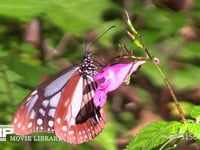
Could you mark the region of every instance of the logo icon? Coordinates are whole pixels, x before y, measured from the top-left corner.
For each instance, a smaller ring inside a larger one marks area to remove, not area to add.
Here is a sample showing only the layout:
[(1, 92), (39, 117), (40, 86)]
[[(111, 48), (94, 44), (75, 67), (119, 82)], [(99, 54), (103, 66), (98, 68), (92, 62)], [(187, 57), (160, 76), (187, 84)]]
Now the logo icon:
[(13, 134), (14, 132), (14, 128), (13, 130), (12, 125), (0, 125), (0, 141), (6, 141), (6, 136), (9, 134)]

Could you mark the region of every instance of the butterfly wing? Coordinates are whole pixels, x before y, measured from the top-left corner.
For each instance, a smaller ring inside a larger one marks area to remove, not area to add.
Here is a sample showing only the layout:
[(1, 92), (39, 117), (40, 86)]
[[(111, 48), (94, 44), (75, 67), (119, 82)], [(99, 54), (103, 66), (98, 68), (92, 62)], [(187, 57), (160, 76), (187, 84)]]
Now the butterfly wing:
[(75, 72), (78, 72), (79, 68), (79, 66), (75, 66), (70, 69), (65, 70), (54, 76), (42, 84), (35, 90), (27, 96), (18, 108), (13, 118), (12, 123), (14, 129), (14, 133), (21, 135), (24, 135), (29, 134), (35, 132), (54, 132), (54, 118), (57, 106), (59, 103), (62, 94), (62, 90), (68, 83), (68, 82)]
[(84, 78), (77, 72), (71, 79), (67, 85), (63, 90), (63, 91), (55, 116), (54, 124), (55, 130), (56, 135), (61, 139), (70, 143), (77, 144), (79, 144), (91, 140), (101, 132), (103, 127), (104, 127), (105, 121), (105, 114), (103, 110), (103, 108), (96, 108), (93, 103), (94, 91), (96, 90), (97, 86), (95, 82), (94, 82), (92, 78)]
[(97, 73), (97, 68), (93, 62), (91, 58), (91, 52), (86, 52), (79, 66), (72, 67), (71, 69), (65, 70), (51, 78), (47, 81), (40, 85), (37, 89), (27, 96), (17, 110), (14, 116), (12, 123), (14, 129), (14, 133), (21, 135), (29, 134), (35, 132), (55, 132), (57, 136), (61, 139), (70, 143), (78, 144), (92, 139), (99, 134), (104, 126), (105, 122), (105, 114), (103, 108), (95, 107), (93, 103), (94, 91), (96, 90), (97, 86), (92, 77)]

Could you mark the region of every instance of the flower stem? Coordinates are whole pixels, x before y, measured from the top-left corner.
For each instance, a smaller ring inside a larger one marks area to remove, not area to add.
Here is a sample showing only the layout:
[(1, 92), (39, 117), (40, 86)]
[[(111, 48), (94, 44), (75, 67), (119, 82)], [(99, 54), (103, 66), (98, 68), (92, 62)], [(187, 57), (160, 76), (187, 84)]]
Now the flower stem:
[(160, 73), (164, 81), (164, 82), (169, 90), (170, 93), (173, 99), (175, 104), (180, 116), (182, 121), (185, 122), (186, 121), (182, 108), (177, 99), (174, 92), (172, 87), (169, 81), (164, 74), (158, 65), (154, 62), (153, 63), (157, 69)]
[[(153, 55), (152, 55), (150, 50), (148, 50), (143, 39), (139, 33), (137, 31), (132, 24), (127, 12), (125, 12), (127, 17), (127, 23), (132, 32), (133, 33), (128, 32), (129, 37), (133, 40), (133, 43), (135, 39), (136, 40), (140, 42), (138, 45), (138, 47), (145, 50), (147, 57), (147, 58), (151, 60), (156, 68), (160, 73), (163, 79), (165, 84), (169, 90), (171, 95), (173, 99), (177, 109), (182, 121), (185, 122), (186, 120), (184, 115), (183, 110), (176, 97), (173, 89), (169, 81), (166, 77), (164, 73), (163, 73), (161, 69), (158, 65), (154, 60)], [(141, 45), (143, 46), (140, 46)]]

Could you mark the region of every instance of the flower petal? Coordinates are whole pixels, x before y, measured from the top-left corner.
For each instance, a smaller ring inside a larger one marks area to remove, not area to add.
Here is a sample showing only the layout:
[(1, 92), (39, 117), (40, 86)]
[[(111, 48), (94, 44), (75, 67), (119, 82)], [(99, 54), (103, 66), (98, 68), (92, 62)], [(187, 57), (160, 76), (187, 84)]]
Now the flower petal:
[(145, 63), (147, 61), (142, 60), (142, 61), (133, 62), (116, 64), (117, 65), (109, 66), (105, 67), (102, 72), (98, 73), (94, 78), (95, 81), (99, 83), (99, 85), (95, 92), (93, 102), (96, 107), (103, 107), (104, 103), (105, 104), (107, 97), (107, 93), (116, 90), (128, 77), (128, 76), (138, 69), (138, 67)]

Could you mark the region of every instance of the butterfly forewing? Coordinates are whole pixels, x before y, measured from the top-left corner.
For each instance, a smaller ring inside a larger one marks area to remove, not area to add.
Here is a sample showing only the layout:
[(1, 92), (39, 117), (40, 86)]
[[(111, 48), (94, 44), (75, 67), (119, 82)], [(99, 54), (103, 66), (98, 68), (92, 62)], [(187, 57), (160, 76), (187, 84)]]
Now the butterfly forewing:
[(105, 114), (103, 108), (96, 108), (93, 103), (94, 93), (98, 85), (94, 82), (93, 77), (97, 72), (97, 68), (96, 67), (91, 59), (91, 52), (86, 52), (80, 65), (75, 66), (70, 69), (66, 69), (60, 73), (54, 76), (42, 84), (35, 90), (30, 94), (24, 100), (17, 110), (13, 118), (12, 124), (14, 129), (14, 133), (21, 135), (29, 134), (35, 132), (55, 132), (57, 136), (61, 139), (70, 143), (78, 144), (92, 139), (99, 134), (104, 126), (105, 122)]
[(76, 66), (68, 70), (66, 70), (56, 75), (48, 80), (42, 84), (24, 99), (24, 100), (18, 108), (13, 118), (12, 124), (14, 129), (15, 134), (24, 135), (29, 134), (35, 132), (54, 132), (54, 129), (53, 124), (55, 112), (61, 96), (63, 87), (67, 84), (70, 77), (80, 68)]

